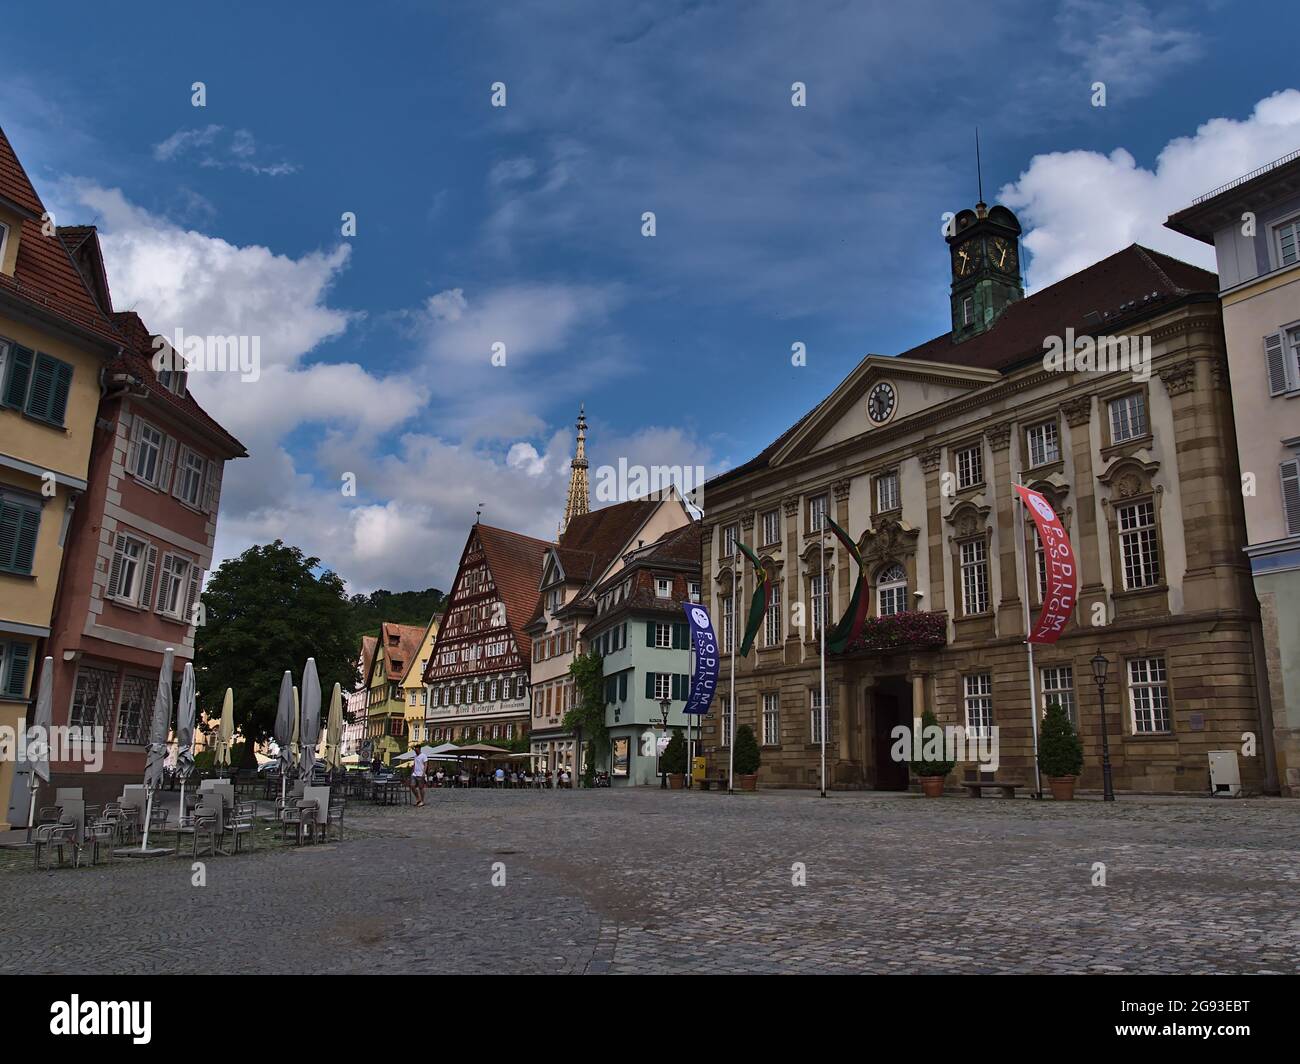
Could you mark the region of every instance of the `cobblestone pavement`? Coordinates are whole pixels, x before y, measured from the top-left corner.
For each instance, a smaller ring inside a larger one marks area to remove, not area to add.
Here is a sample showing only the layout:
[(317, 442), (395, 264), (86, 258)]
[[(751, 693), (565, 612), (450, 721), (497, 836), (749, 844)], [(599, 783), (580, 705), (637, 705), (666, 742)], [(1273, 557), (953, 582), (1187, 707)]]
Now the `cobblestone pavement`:
[[(29, 856), (0, 866), (6, 925), (0, 939), (0, 972), (519, 972), (523, 973), (736, 972), (1300, 972), (1300, 801), (1125, 798), (1113, 805), (848, 794), (821, 799), (811, 792), (712, 793), (604, 790), (568, 792), (432, 791), (427, 808), (349, 809), (349, 835), (340, 843), (206, 859), (207, 886), (194, 887), (189, 859), (118, 863), (108, 868), (33, 872)], [(1106, 886), (1093, 886), (1096, 862), (1105, 864)], [(796, 863), (806, 868), (806, 886), (793, 885)], [(504, 866), (505, 886), (491, 885), (497, 862)]]

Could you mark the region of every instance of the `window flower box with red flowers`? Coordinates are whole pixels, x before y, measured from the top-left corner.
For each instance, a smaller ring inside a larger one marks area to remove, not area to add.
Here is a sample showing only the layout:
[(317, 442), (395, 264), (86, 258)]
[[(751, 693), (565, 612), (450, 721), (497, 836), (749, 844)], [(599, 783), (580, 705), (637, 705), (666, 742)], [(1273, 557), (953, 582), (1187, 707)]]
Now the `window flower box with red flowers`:
[(880, 617), (868, 618), (858, 639), (849, 644), (843, 653), (847, 655), (872, 652), (915, 649), (941, 648), (947, 644), (947, 613), (943, 611), (906, 611)]

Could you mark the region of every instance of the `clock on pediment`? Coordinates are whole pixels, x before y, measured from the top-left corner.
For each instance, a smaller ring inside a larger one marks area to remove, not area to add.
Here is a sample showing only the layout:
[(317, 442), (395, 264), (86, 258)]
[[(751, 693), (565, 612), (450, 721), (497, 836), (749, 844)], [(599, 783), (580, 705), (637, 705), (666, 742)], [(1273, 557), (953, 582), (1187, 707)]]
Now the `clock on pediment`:
[(879, 381), (869, 391), (866, 403), (867, 413), (870, 421), (875, 425), (882, 425), (888, 422), (893, 416), (897, 408), (897, 394), (893, 385), (886, 381)]

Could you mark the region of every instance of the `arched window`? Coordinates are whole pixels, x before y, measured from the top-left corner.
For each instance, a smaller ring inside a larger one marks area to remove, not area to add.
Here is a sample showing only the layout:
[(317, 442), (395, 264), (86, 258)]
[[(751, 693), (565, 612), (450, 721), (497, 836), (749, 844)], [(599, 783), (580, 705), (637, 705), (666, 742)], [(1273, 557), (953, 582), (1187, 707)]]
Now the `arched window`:
[(906, 611), (908, 607), (907, 600), (907, 579), (905, 570), (901, 564), (892, 564), (881, 570), (877, 576), (877, 603), (879, 616), (886, 616)]

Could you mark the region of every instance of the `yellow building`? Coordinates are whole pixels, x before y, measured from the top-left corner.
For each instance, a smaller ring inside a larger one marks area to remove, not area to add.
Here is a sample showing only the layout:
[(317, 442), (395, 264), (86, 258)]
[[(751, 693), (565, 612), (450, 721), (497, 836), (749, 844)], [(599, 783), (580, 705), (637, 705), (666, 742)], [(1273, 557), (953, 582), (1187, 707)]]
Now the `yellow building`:
[(405, 693), (402, 685), (411, 662), (416, 659), (425, 637), (426, 627), (383, 622), (371, 663), (367, 686), (367, 737), (372, 757), (377, 753), (385, 763), (391, 762), (392, 757), (403, 752), (407, 746), (407, 722)]
[[(72, 510), (86, 487), (103, 367), (118, 351), (122, 340), (88, 289), (4, 133), (0, 129), (0, 726), (22, 729), (50, 627)], [(7, 759), (0, 761), (0, 830), (26, 822), (26, 769)]]
[(406, 664), (406, 672), (402, 680), (407, 735), (410, 749), (428, 741), (425, 719), (428, 702), (428, 690), (423, 681), (424, 672), (432, 655), (432, 649), (436, 639), (442, 614), (435, 614), (426, 628), (418, 650)]

